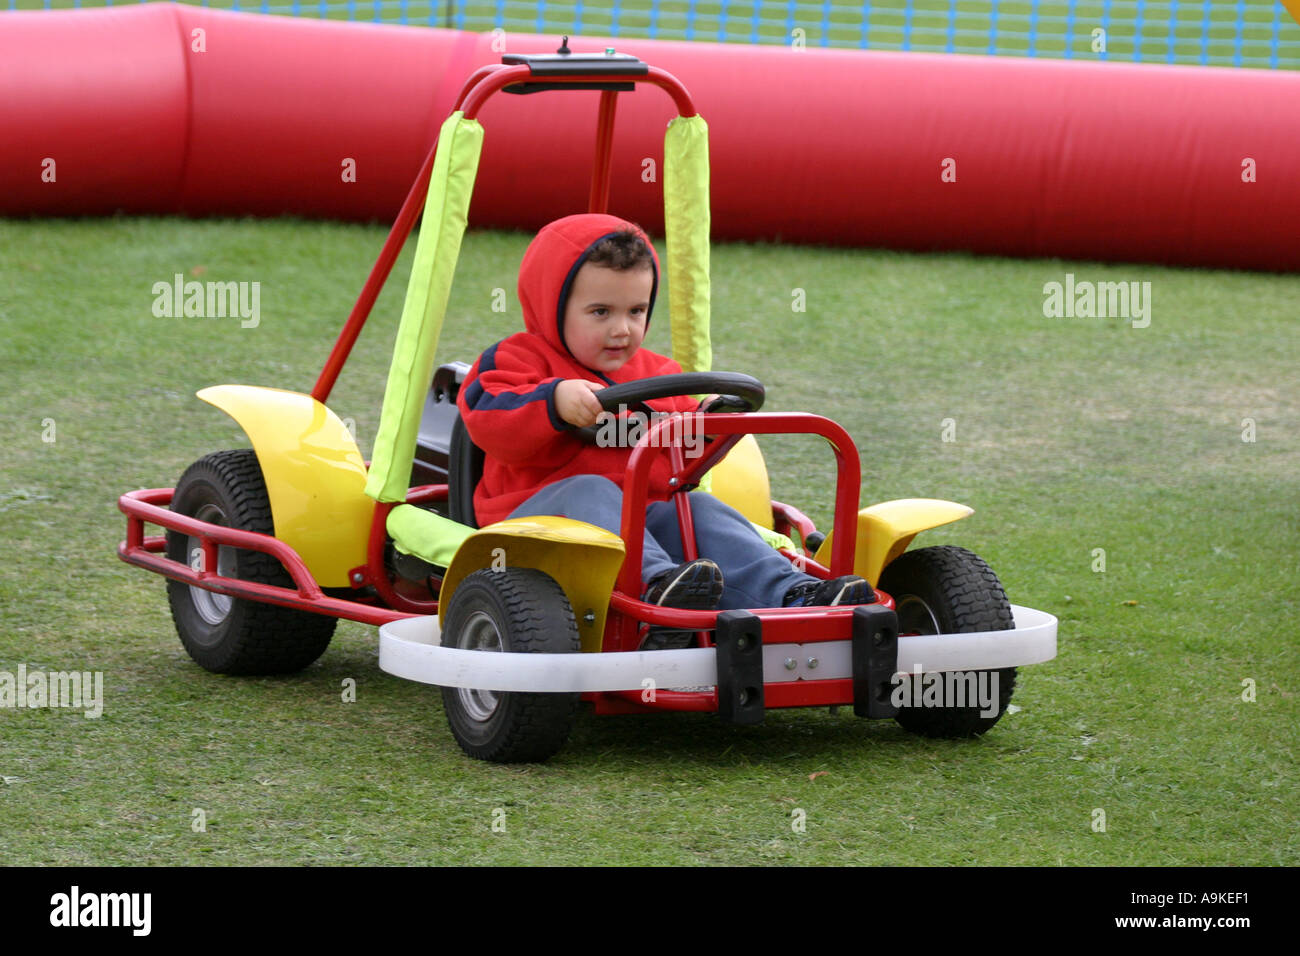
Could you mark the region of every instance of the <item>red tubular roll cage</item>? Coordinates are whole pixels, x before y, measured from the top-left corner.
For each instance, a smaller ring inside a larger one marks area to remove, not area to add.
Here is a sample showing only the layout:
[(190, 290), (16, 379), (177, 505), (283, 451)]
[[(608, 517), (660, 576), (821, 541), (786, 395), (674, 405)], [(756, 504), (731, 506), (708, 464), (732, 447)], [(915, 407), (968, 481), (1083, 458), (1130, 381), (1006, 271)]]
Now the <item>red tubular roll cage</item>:
[[(421, 210), (428, 189), (437, 146), (436, 140), (427, 155), (361, 292), (311, 393), (316, 400), (325, 403)], [(610, 188), (612, 147), (617, 91), (603, 89), (600, 99), (595, 158), (588, 211), (599, 214), (607, 211)], [(456, 99), (453, 110), (463, 110), (466, 119), (475, 119), (490, 96), (511, 85), (527, 81), (531, 77), (530, 67), (494, 64), (481, 67), (467, 79)], [(648, 83), (667, 90), (682, 117), (698, 115), (689, 94), (675, 76), (650, 66), (646, 74), (618, 78), (622, 82)], [(609, 76), (591, 75), (547, 77), (547, 83), (580, 86), (610, 82)]]

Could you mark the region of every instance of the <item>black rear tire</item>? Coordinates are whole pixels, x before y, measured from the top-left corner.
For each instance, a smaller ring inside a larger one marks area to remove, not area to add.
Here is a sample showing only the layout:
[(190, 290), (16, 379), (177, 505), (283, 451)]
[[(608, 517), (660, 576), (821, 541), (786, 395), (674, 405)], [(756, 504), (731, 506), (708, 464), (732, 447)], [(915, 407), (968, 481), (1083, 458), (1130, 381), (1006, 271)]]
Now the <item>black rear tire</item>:
[[(333, 617), (227, 596), (169, 579), (167, 585), (173, 620), (183, 645), (193, 659), (210, 672), (237, 675), (273, 675), (299, 671), (318, 659), (328, 647), (337, 622)], [(268, 493), (255, 452), (251, 448), (212, 453), (189, 466), (176, 486), (170, 507), (173, 512), (220, 525), (271, 535), (274, 529)], [(218, 571), (226, 577), (293, 588), (292, 580), (280, 563), (268, 554), (222, 546), (218, 555)], [(193, 567), (198, 541), (182, 533), (167, 531), (167, 557)]]
[[(568, 598), (555, 580), (540, 570), (508, 567), (499, 571), (481, 570), (465, 577), (451, 597), (442, 638), (444, 646), (517, 653), (579, 653), (580, 639)], [(544, 761), (561, 749), (568, 737), (579, 702), (578, 693), (495, 692), (444, 686), (442, 696), (451, 730), (464, 752), (473, 758), (502, 763)]]
[[(886, 566), (878, 586), (895, 599), (900, 634), (964, 633), (1009, 629), (1015, 626), (1009, 602), (995, 573), (982, 559), (968, 550), (955, 546), (935, 546), (905, 553)], [(975, 672), (975, 687), (997, 695), (997, 713), (985, 716), (980, 705), (955, 706), (956, 690), (946, 679), (928, 690), (928, 698), (936, 698), (937, 705), (901, 707), (895, 719), (906, 730), (932, 738), (958, 738), (979, 736), (995, 725), (1007, 708), (1015, 686), (1016, 668)], [(924, 678), (912, 678), (911, 701), (923, 700)], [(907, 665), (900, 650), (899, 666)]]

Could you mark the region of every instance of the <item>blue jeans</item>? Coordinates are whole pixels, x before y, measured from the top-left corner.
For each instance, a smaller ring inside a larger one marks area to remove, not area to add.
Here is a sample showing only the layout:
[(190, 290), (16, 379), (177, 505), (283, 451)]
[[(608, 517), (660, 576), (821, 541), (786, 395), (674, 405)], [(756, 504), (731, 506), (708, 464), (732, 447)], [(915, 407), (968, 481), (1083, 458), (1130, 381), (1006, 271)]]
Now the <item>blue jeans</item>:
[[(795, 585), (818, 580), (812, 576), (795, 570), (790, 561), (768, 545), (741, 514), (707, 493), (696, 492), (689, 495), (699, 556), (715, 561), (723, 574), (724, 586), (720, 610), (781, 606), (786, 592)], [(577, 475), (542, 488), (511, 513), (510, 517), (555, 515), (583, 521), (617, 534), (621, 531), (622, 491), (613, 481), (597, 475)], [(645, 584), (685, 561), (674, 502), (651, 502), (647, 507), (642, 572)]]

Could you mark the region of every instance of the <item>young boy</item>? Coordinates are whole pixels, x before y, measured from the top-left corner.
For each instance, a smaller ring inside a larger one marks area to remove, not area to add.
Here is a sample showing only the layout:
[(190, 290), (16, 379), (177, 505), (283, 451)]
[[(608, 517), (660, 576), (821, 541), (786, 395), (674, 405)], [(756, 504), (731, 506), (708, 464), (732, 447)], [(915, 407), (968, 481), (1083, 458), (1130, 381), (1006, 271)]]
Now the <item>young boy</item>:
[[(610, 215), (586, 214), (567, 217), (545, 226), (525, 251), (517, 286), (527, 329), (487, 349), (471, 369), (458, 395), (458, 405), (471, 439), (485, 452), (484, 471), (473, 501), (480, 526), (511, 517), (560, 514), (620, 533), (623, 477), (632, 448), (585, 444), (572, 431), (595, 424), (603, 411), (595, 394), (605, 386), (682, 371), (676, 362), (641, 347), (659, 286), (659, 263), (652, 245), (640, 227)], [(651, 471), (643, 563), (643, 600), (663, 606), (702, 609), (873, 603), (877, 598), (867, 582), (853, 575), (826, 582), (795, 570), (788, 560), (767, 545), (743, 516), (711, 495), (695, 492), (689, 497), (701, 559), (684, 563), (675, 507), (669, 499), (669, 456), (658, 455)], [(690, 646), (693, 632), (654, 628), (642, 647), (649, 649)], [(701, 406), (687, 396), (648, 401), (654, 412), (695, 412)]]

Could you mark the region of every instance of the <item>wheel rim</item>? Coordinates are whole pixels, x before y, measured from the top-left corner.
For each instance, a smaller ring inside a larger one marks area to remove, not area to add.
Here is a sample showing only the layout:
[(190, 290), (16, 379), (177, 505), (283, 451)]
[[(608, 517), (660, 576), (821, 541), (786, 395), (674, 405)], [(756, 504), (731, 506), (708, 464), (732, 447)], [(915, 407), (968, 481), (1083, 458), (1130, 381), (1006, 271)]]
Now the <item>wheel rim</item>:
[[(500, 632), (494, 619), (484, 611), (475, 611), (463, 627), (459, 646), (465, 649), (492, 652), (503, 652), (504, 648)], [(500, 696), (494, 691), (467, 688), (456, 688), (462, 708), (471, 719), (477, 722), (484, 722), (490, 719), (496, 711), (500, 703)]]
[[(914, 595), (895, 596), (895, 608), (898, 619), (898, 632), (900, 636), (911, 635), (936, 634), (940, 633), (936, 616), (928, 604), (922, 599)], [(906, 680), (910, 682), (912, 694), (917, 695), (921, 693), (920, 674), (912, 674)]]
[[(227, 619), (233, 605), (233, 597), (221, 594), (191, 585), (189, 590), (196, 613), (210, 626), (218, 626)], [(221, 526), (227, 526), (226, 515), (216, 504), (206, 504), (198, 510), (193, 517), (197, 520)], [(225, 577), (235, 577), (235, 558), (234, 549), (225, 546), (218, 548), (217, 573)], [(188, 536), (186, 546), (186, 556), (192, 568), (196, 549), (201, 550), (201, 539), (195, 536)]]
[(914, 595), (906, 595), (895, 598), (895, 608), (898, 619), (899, 634), (936, 634), (940, 633), (936, 615), (925, 601)]

